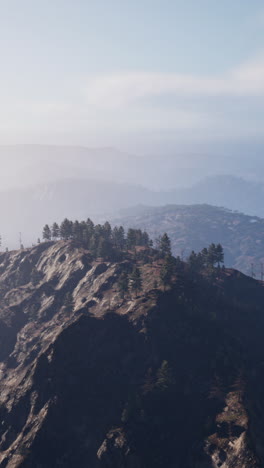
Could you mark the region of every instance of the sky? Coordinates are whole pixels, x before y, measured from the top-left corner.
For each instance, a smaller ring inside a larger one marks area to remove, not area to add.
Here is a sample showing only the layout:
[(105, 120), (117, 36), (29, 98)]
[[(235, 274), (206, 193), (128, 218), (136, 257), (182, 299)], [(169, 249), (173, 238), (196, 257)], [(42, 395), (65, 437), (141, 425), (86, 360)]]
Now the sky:
[(199, 145), (248, 146), (263, 143), (264, 104), (264, 3), (259, 0), (172, 0), (4, 0), (0, 0), (0, 55), (1, 59), (0, 86), (0, 145), (33, 143), (42, 144), (98, 146), (112, 146), (140, 152), (160, 151), (164, 148), (173, 149), (184, 145), (191, 148)]

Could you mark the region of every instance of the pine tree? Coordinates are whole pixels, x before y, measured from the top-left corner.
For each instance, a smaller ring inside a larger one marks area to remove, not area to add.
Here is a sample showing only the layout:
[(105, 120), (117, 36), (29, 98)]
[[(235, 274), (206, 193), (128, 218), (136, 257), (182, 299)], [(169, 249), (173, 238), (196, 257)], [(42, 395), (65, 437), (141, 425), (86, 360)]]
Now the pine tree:
[(187, 261), (189, 265), (191, 270), (195, 272), (199, 272), (204, 266), (204, 260), (203, 256), (200, 252), (197, 254), (193, 251), (192, 251)]
[(130, 286), (132, 291), (136, 291), (135, 292), (137, 296), (138, 291), (142, 290), (142, 280), (140, 270), (135, 266), (130, 276), (129, 280)]
[(81, 241), (82, 239), (82, 232), (80, 223), (76, 219), (73, 224), (72, 227), (72, 235), (73, 239), (78, 240), (76, 241)]
[(97, 257), (98, 251), (98, 247), (100, 238), (99, 234), (95, 231), (94, 230), (94, 234), (93, 234), (89, 243), (89, 248), (91, 252), (94, 257)]
[(125, 246), (125, 234), (124, 229), (121, 225), (120, 227), (115, 226), (113, 229), (112, 234), (112, 238), (114, 247), (119, 250), (123, 250)]
[(127, 248), (130, 249), (134, 248), (136, 245), (136, 230), (131, 228), (129, 228), (127, 234), (127, 238), (126, 240), (127, 244)]
[(57, 240), (59, 238), (60, 232), (59, 226), (55, 221), (52, 226), (51, 233), (53, 239)]
[(118, 282), (118, 289), (120, 293), (122, 299), (123, 299), (128, 291), (129, 287), (129, 280), (127, 272), (123, 272), (120, 276)]
[(224, 254), (222, 245), (220, 244), (215, 245), (213, 242), (209, 247), (207, 253), (207, 265), (213, 267), (214, 267), (217, 262), (218, 266), (219, 267), (220, 267), (220, 263), (223, 263), (224, 261)]
[(44, 240), (49, 241), (51, 240), (51, 231), (49, 226), (47, 225), (49, 224), (46, 224), (43, 229), (43, 234), (42, 232), (43, 238)]
[(100, 237), (99, 239), (98, 246), (96, 250), (96, 256), (99, 257), (106, 259), (111, 258), (112, 250), (111, 244), (109, 240), (104, 238), (105, 237)]
[(112, 229), (110, 223), (107, 221), (106, 221), (103, 226), (103, 235), (106, 240), (110, 241), (112, 233)]
[(174, 263), (173, 258), (171, 255), (167, 255), (162, 266), (160, 274), (160, 278), (165, 290), (165, 287), (171, 284), (172, 279), (174, 271)]
[(150, 239), (148, 234), (145, 230), (142, 234), (141, 241), (142, 239), (142, 245), (143, 245), (147, 247), (151, 246), (150, 245)]
[(213, 267), (215, 264), (217, 260), (216, 251), (216, 245), (213, 243), (211, 243), (208, 249), (208, 253), (207, 258), (208, 266), (209, 266)]
[(203, 260), (203, 264), (206, 268), (208, 265), (208, 250), (207, 248), (203, 248), (201, 252), (202, 260)]
[(86, 239), (88, 243), (88, 248), (89, 246), (90, 241), (91, 243), (91, 239), (94, 233), (94, 224), (93, 222), (89, 217), (86, 222)]
[(219, 242), (219, 244), (217, 244), (216, 249), (216, 262), (217, 262), (219, 267), (220, 267), (220, 263), (224, 263), (224, 251), (222, 246)]
[(60, 235), (62, 239), (67, 240), (71, 238), (72, 234), (73, 223), (69, 219), (65, 218), (63, 222), (61, 223), (60, 228)]
[(171, 256), (171, 242), (169, 237), (166, 232), (165, 234), (164, 232), (163, 236), (161, 236), (159, 243), (159, 249), (163, 257), (170, 256)]

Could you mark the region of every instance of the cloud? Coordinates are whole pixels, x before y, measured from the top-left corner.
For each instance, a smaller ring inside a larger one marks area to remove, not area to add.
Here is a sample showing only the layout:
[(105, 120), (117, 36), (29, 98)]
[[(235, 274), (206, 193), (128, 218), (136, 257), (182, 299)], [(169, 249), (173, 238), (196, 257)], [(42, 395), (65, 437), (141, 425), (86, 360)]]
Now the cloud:
[(170, 138), (191, 140), (197, 139), (262, 137), (264, 116), (263, 106), (264, 98), (264, 58), (259, 58), (243, 63), (223, 74), (214, 76), (189, 74), (137, 71), (87, 76), (83, 82), (83, 77), (78, 77), (63, 96), (57, 96), (57, 90), (52, 90), (47, 98), (34, 99), (13, 95), (3, 96), (0, 118), (2, 125), (0, 133), (0, 139), (4, 141), (15, 137), (18, 141), (47, 140), (53, 142), (84, 142), (92, 140), (110, 145), (113, 137), (129, 136), (135, 138), (139, 135), (144, 135), (152, 141), (158, 135), (166, 139)]
[(119, 109), (129, 104), (137, 103), (142, 99), (166, 95), (171, 95), (187, 97), (215, 97), (219, 96), (234, 97), (245, 97), (264, 96), (264, 59), (258, 59), (241, 65), (220, 76), (201, 76), (173, 73), (158, 73), (137, 71), (133, 72), (111, 74), (89, 78), (85, 92), (86, 98), (89, 106), (98, 108), (113, 109)]

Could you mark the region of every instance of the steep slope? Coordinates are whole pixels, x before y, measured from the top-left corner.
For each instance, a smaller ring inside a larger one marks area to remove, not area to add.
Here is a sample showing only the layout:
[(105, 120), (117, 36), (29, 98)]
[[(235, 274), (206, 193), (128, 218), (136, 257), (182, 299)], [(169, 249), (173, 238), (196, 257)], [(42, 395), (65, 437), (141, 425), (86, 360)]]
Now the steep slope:
[(222, 244), (225, 251), (225, 265), (238, 269), (251, 276), (252, 268), (252, 263), (256, 277), (260, 278), (261, 272), (261, 263), (264, 263), (264, 246), (263, 242), (264, 234), (264, 219), (253, 216), (247, 216), (242, 213), (234, 212), (226, 209), (208, 205), (168, 205), (163, 207), (139, 207), (129, 210), (124, 211), (122, 215), (119, 219), (113, 221), (118, 224), (121, 223), (126, 228), (130, 227), (141, 228), (145, 229), (153, 239), (162, 234), (166, 231), (171, 239), (174, 254), (187, 257), (193, 249), (198, 252), (205, 246), (213, 242)]
[(27, 250), (2, 254), (0, 258), (0, 350), (1, 368), (0, 391), (0, 466), (10, 468), (94, 467), (107, 468), (236, 467), (248, 468), (264, 466), (263, 429), (264, 352), (262, 342), (264, 321), (263, 314), (264, 289), (262, 284), (233, 270), (219, 271), (211, 277), (193, 276), (184, 266), (178, 273), (171, 288), (165, 292), (153, 283), (159, 280), (160, 264), (140, 264), (143, 280), (143, 291), (137, 296), (120, 298), (117, 289), (117, 281), (122, 271), (130, 267), (134, 260), (126, 260), (120, 263), (94, 262), (89, 253), (73, 242), (46, 243)]

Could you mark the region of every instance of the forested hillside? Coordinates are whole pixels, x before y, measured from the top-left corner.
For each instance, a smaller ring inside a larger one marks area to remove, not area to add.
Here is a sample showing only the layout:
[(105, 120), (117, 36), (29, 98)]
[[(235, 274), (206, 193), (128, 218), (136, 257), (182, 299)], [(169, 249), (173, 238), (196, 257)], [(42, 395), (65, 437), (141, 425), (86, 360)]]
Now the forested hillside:
[(261, 264), (264, 263), (264, 219), (257, 217), (248, 216), (241, 213), (235, 212), (222, 208), (206, 205), (169, 205), (164, 207), (139, 207), (123, 212), (122, 216), (114, 222), (123, 224), (126, 229), (129, 226), (137, 228), (140, 227), (148, 232), (153, 240), (166, 231), (171, 239), (173, 253), (183, 258), (187, 258), (192, 250), (198, 251), (211, 243), (222, 243), (225, 253), (225, 264), (238, 269), (249, 275), (254, 274), (259, 278), (261, 277)]

